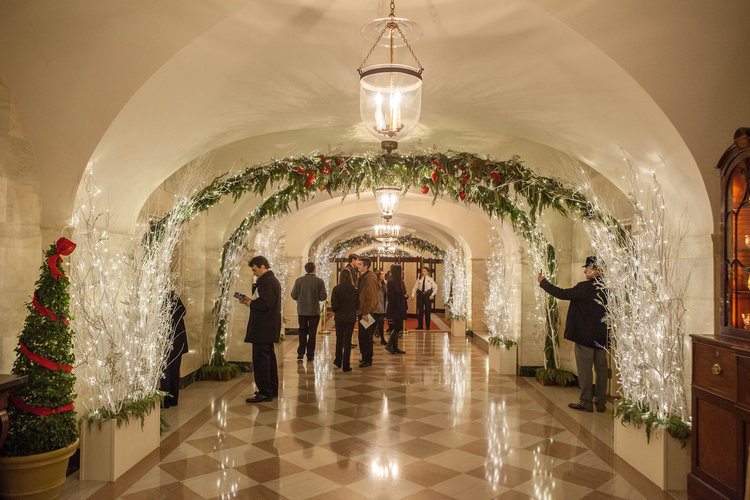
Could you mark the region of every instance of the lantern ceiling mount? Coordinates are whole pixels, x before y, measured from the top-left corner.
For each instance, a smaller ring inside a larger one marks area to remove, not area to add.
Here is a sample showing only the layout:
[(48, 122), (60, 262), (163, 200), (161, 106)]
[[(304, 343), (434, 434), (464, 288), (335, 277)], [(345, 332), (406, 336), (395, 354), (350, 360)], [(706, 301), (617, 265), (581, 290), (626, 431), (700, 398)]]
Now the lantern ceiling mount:
[[(361, 118), (368, 131), (381, 141), (381, 146), (388, 154), (398, 147), (398, 140), (408, 135), (417, 125), (421, 109), (421, 93), (423, 68), (406, 37), (406, 33), (421, 35), (421, 30), (416, 23), (395, 16), (395, 0), (391, 0), (389, 18), (376, 19), (363, 28), (363, 36), (378, 33), (371, 48), (358, 69), (360, 77), (360, 110)], [(387, 57), (385, 62), (368, 64), (379, 45), (386, 49)], [(399, 49), (404, 47), (407, 49), (412, 60), (407, 63), (398, 61), (398, 56), (405, 51)]]

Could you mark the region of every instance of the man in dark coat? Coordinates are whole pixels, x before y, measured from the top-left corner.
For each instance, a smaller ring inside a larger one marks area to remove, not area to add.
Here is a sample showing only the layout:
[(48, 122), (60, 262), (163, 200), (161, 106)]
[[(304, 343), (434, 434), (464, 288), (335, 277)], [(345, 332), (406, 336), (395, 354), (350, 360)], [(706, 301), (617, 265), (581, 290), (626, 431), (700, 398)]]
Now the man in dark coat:
[(372, 314), (378, 306), (378, 293), (379, 287), (378, 280), (374, 272), (370, 270), (371, 262), (369, 258), (361, 258), (358, 265), (359, 269), (359, 275), (357, 303), (357, 314), (359, 322), (358, 340), (362, 359), (358, 367), (363, 368), (372, 366), (373, 358), (373, 333), (376, 327), (375, 320)]
[(281, 315), (281, 288), (278, 280), (270, 269), (270, 262), (264, 256), (255, 256), (248, 263), (257, 281), (252, 286), (252, 297), (243, 297), (242, 302), (250, 306), (250, 313), (245, 342), (253, 344), (253, 351), (252, 355), (255, 383), (258, 389), (254, 397), (245, 399), (247, 403), (273, 402), (273, 397), (278, 396), (278, 373), (274, 345), (279, 340), (282, 322)]
[(185, 306), (175, 292), (171, 290), (169, 299), (171, 306), (171, 329), (170, 338), (171, 348), (167, 357), (167, 362), (160, 386), (161, 390), (170, 393), (164, 398), (163, 407), (167, 408), (178, 405), (180, 384), (180, 371), (182, 355), (188, 352), (188, 342), (184, 318), (186, 311)]
[(326, 300), (327, 294), (324, 281), (315, 275), (315, 262), (307, 262), (304, 267), (306, 274), (295, 281), (291, 294), (292, 299), (296, 301), (299, 325), (298, 334), (299, 343), (297, 351), (297, 361), (301, 362), (306, 352), (308, 362), (312, 362), (314, 358), (317, 331), (320, 320), (320, 302)]
[[(570, 301), (567, 317), (564, 338), (575, 343), (575, 357), (581, 394), (579, 402), (567, 405), (578, 411), (592, 412), (595, 401), (597, 412), (604, 412), (606, 408), (606, 390), (608, 379), (608, 367), (606, 353), (609, 343), (607, 326), (604, 322), (606, 297), (601, 288), (600, 273), (595, 256), (588, 256), (584, 267), (585, 281), (579, 283), (572, 288), (566, 289), (559, 288), (549, 282), (539, 272), (538, 279), (540, 287), (556, 298)], [(596, 372), (596, 391), (595, 400), (592, 400), (592, 365)]]

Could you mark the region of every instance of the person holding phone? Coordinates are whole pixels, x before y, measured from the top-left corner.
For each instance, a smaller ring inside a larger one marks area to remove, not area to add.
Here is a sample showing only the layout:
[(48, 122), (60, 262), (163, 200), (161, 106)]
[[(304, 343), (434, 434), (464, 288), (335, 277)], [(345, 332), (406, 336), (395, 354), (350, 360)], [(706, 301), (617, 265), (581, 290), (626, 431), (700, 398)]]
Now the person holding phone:
[(254, 396), (246, 399), (246, 403), (254, 403), (271, 402), (278, 394), (279, 385), (277, 363), (274, 348), (274, 344), (279, 341), (282, 322), (281, 317), (281, 288), (278, 280), (270, 269), (270, 262), (264, 257), (259, 255), (253, 257), (248, 263), (256, 280), (252, 287), (252, 297), (244, 296), (240, 301), (250, 307), (250, 316), (248, 322), (245, 342), (253, 344), (252, 360), (253, 364), (253, 369), (257, 391)]

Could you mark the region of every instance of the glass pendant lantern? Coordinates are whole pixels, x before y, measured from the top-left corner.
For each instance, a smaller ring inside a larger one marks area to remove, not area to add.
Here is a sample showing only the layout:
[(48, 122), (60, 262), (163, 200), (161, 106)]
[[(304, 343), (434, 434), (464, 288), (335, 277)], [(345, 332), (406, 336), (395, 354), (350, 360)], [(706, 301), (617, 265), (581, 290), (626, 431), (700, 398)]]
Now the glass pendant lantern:
[[(417, 125), (421, 110), (422, 75), (423, 69), (406, 38), (406, 32), (420, 34), (419, 28), (415, 23), (395, 16), (395, 2), (391, 0), (389, 17), (374, 20), (362, 29), (365, 35), (377, 33), (372, 47), (357, 71), (360, 76), (360, 113), (362, 121), (369, 132), (381, 141), (381, 147), (389, 153), (398, 147), (398, 141), (407, 136)], [(385, 62), (366, 65), (379, 46), (386, 48), (386, 58)], [(399, 54), (408, 51), (414, 64), (408, 64), (397, 61)]]

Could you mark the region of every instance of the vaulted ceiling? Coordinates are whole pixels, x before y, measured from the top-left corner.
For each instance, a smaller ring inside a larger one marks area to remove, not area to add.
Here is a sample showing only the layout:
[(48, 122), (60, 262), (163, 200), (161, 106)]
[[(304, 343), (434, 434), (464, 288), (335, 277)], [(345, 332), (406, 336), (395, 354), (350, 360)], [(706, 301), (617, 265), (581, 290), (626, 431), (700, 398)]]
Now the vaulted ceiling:
[[(68, 223), (83, 169), (93, 163), (103, 202), (115, 210), (114, 229), (129, 231), (145, 201), (154, 188), (193, 158), (213, 151), (212, 168), (217, 174), (237, 167), (239, 161), (260, 162), (276, 157), (320, 151), (365, 152), (378, 146), (359, 126), (357, 67), (369, 47), (358, 31), (372, 18), (387, 15), (387, 2), (287, 0), (274, 2), (243, 0), (108, 0), (102, 1), (6, 0), (0, 4), (0, 80), (8, 86), (18, 106), (38, 164), (44, 226), (61, 227)], [(654, 168), (666, 186), (668, 201), (690, 213), (693, 231), (713, 232), (719, 187), (713, 168), (737, 127), (750, 125), (748, 3), (743, 0), (679, 0), (618, 2), (546, 0), (399, 0), (396, 13), (421, 23), (425, 36), (412, 44), (425, 68), (422, 122), (417, 132), (399, 147), (406, 152), (428, 148), (468, 150), (501, 158), (518, 153), (539, 169), (570, 176), (583, 163), (621, 187), (628, 168), (625, 158), (642, 168)]]

